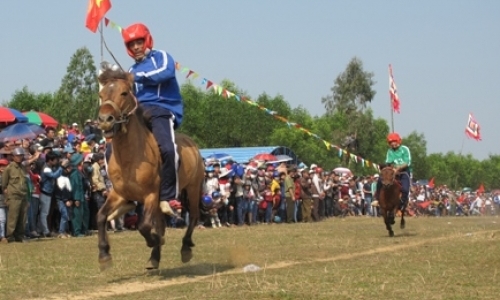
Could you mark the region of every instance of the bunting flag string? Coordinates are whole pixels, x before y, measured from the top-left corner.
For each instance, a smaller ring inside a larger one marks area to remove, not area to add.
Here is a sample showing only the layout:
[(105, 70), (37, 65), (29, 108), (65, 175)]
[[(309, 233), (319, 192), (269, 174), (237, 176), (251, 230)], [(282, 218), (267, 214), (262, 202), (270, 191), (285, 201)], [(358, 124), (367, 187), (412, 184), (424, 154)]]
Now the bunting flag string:
[[(282, 116), (279, 116), (277, 112), (263, 106), (243, 95), (236, 94), (226, 89), (220, 85), (204, 77), (201, 77), (200, 83), (206, 90), (210, 90), (226, 99), (233, 98), (237, 101), (246, 103), (257, 108), (272, 117), (286, 124), (290, 128), (294, 128), (322, 142), (327, 150), (335, 149), (338, 153), (338, 157), (346, 156), (355, 163), (361, 163), (362, 167), (373, 167), (376, 171), (380, 171), (379, 165), (362, 157), (349, 152), (349, 151), (331, 143), (323, 139), (318, 135), (312, 132), (308, 129), (297, 123), (293, 122)], [(193, 80), (201, 76), (197, 72), (187, 67), (181, 66), (180, 62), (175, 62), (175, 69), (182, 74), (185, 74), (186, 79)], [(105, 17), (105, 24), (110, 26), (121, 32), (122, 27)]]

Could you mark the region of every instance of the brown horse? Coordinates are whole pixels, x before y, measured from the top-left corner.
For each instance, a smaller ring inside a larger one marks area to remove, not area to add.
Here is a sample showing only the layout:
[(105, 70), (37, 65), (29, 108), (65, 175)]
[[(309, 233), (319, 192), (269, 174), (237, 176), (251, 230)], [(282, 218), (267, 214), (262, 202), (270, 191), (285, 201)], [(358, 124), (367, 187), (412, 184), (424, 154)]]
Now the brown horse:
[[(102, 270), (108, 268), (111, 262), (110, 248), (107, 235), (107, 222), (135, 208), (134, 201), (144, 204), (144, 215), (138, 229), (147, 242), (147, 246), (153, 248), (146, 269), (158, 269), (161, 256), (161, 247), (164, 243), (165, 223), (165, 218), (159, 207), (160, 175), (161, 158), (158, 145), (152, 133), (148, 127), (142, 111), (132, 91), (134, 78), (132, 74), (119, 70), (106, 69), (98, 78), (103, 87), (99, 94), (103, 101), (99, 109), (99, 127), (103, 130), (105, 138), (112, 138), (112, 151), (108, 164), (108, 174), (113, 187), (97, 216), (98, 231), (99, 262)], [(181, 162), (179, 173), (179, 189), (187, 198), (186, 204), (189, 211), (189, 225), (182, 241), (181, 256), (183, 262), (188, 262), (192, 257), (192, 234), (199, 218), (199, 207), (204, 177), (204, 164), (198, 148), (194, 141), (186, 135), (176, 134), (175, 138)]]
[[(385, 225), (390, 237), (394, 237), (394, 233), (392, 229), (392, 225), (395, 224), (395, 217), (399, 208), (401, 201), (401, 187), (400, 183), (396, 179), (396, 172), (393, 167), (387, 166), (382, 169), (380, 174), (382, 185), (379, 196), (379, 200), (380, 214), (383, 216)], [(401, 213), (401, 223), (400, 225), (401, 229), (405, 229), (404, 210)]]

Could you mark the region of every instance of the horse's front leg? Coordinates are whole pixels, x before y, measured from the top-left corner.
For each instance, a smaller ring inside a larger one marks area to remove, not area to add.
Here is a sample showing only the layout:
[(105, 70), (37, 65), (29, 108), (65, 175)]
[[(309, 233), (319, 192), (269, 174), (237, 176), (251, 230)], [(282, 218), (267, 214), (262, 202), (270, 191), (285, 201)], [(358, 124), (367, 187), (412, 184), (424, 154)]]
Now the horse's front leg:
[(97, 215), (98, 241), (99, 254), (98, 259), (102, 271), (110, 267), (112, 263), (112, 258), (109, 252), (110, 249), (107, 232), (107, 218), (110, 213), (116, 210), (119, 206), (123, 205), (126, 201), (122, 198), (113, 190), (109, 194), (104, 204), (98, 212)]
[(150, 258), (146, 266), (146, 269), (158, 269), (161, 258), (161, 247), (165, 242), (164, 238), (165, 230), (165, 218), (163, 214), (159, 208), (153, 212), (154, 228), (155, 234), (159, 236), (160, 242), (159, 244), (153, 246), (151, 252)]
[(161, 236), (159, 236), (158, 232), (152, 234), (153, 222), (153, 218), (156, 221), (158, 210), (159, 210), (158, 193), (152, 193), (148, 194), (144, 200), (144, 205), (143, 218), (141, 223), (139, 226), (139, 231), (146, 241), (148, 247), (152, 248), (153, 247), (161, 244)]
[[(390, 211), (386, 210), (386, 209), (381, 207), (380, 209), (380, 213), (381, 213), (384, 219), (384, 222), (388, 231), (390, 237), (394, 237), (394, 233), (392, 229), (392, 225), (391, 220)], [(392, 217), (392, 223), (393, 221), (394, 217), (393, 219)]]

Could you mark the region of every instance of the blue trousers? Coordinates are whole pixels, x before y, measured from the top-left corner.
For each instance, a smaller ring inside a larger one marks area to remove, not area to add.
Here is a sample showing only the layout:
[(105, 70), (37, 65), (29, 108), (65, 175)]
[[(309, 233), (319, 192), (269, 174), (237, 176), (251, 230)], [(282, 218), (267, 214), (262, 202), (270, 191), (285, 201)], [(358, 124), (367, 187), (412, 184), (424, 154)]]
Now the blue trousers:
[[(408, 173), (404, 172), (405, 173), (401, 173), (395, 178), (400, 182), (402, 187), (401, 191), (402, 197), (401, 195), (401, 200), (403, 208), (406, 208), (407, 205), (409, 200), (410, 184), (410, 177)], [(380, 189), (382, 186), (382, 179), (379, 177), (377, 184), (377, 197), (379, 194)]]
[(162, 164), (160, 174), (161, 181), (160, 186), (160, 201), (167, 201), (179, 198), (178, 176), (178, 171), (180, 160), (175, 142), (174, 125), (175, 115), (167, 109), (154, 105), (142, 105), (146, 116), (150, 118), (152, 128), (152, 132), (159, 146), (162, 160)]
[(58, 200), (57, 199), (57, 203), (59, 211), (61, 215), (61, 216), (58, 234), (64, 234), (68, 231), (69, 227), (69, 218), (68, 207), (66, 206), (64, 201)]

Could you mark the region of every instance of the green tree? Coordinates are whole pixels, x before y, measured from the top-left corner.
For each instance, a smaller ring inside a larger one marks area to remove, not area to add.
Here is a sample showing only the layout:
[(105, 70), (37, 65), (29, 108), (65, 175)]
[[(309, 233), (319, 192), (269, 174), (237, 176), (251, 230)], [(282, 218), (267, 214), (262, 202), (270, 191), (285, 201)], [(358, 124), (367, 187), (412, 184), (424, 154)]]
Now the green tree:
[(375, 82), (373, 79), (374, 75), (373, 73), (364, 71), (362, 61), (355, 56), (348, 64), (344, 72), (338, 75), (331, 90), (332, 94), (322, 98), (321, 100), (325, 107), (327, 114), (331, 114), (336, 111), (349, 115), (351, 115), (359, 110), (365, 109), (367, 104), (372, 101), (376, 93), (373, 89)]
[(27, 86), (25, 86), (20, 90), (16, 90), (13, 95), (10, 101), (8, 101), (5, 105), (12, 108), (16, 109), (20, 111), (26, 111), (33, 110), (35, 111), (49, 113), (48, 109), (51, 107), (54, 100), (54, 95), (51, 93), (35, 93), (29, 90)]
[(412, 165), (413, 176), (416, 180), (423, 179), (430, 179), (426, 160), (427, 156), (427, 143), (424, 134), (413, 131), (407, 136), (403, 138), (403, 145), (409, 147), (411, 153)]
[[(254, 106), (244, 102), (241, 98), (238, 102), (234, 96), (228, 97), (224, 92), (220, 93), (212, 89), (208, 91), (195, 87), (190, 83), (185, 83), (181, 89), (185, 105), (185, 117), (180, 130), (181, 131), (194, 137), (201, 147), (239, 147), (269, 145), (271, 134), (276, 128), (286, 126), (283, 122), (269, 116), (272, 111), (286, 118), (290, 112), (290, 105), (279, 95), (273, 98), (264, 93), (258, 97)], [(246, 97), (231, 81), (223, 81), (221, 86), (231, 92)], [(267, 108), (267, 112), (260, 109), (257, 105)]]
[(56, 98), (50, 109), (52, 116), (62, 123), (69, 123), (76, 122), (82, 124), (86, 118), (96, 118), (99, 105), (98, 91), (97, 72), (93, 58), (88, 48), (84, 47), (78, 49), (72, 56), (69, 64), (67, 68), (67, 72), (63, 78), (59, 89), (56, 94)]
[[(335, 144), (344, 145), (351, 152), (356, 153), (360, 151), (359, 147), (363, 141), (358, 135), (361, 131), (365, 130), (370, 122), (370, 115), (364, 114), (368, 103), (372, 101), (376, 93), (373, 87), (375, 83), (373, 79), (374, 74), (370, 72), (364, 71), (362, 61), (355, 56), (348, 64), (345, 70), (337, 76), (331, 89), (331, 94), (322, 98), (322, 102), (326, 110), (326, 115), (332, 116), (332, 122), (339, 125), (333, 129), (330, 137)], [(357, 141), (356, 143), (345, 143), (347, 137)], [(349, 167), (352, 161), (346, 156), (345, 164)]]

